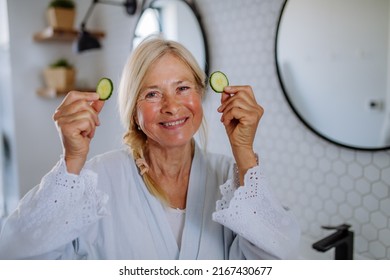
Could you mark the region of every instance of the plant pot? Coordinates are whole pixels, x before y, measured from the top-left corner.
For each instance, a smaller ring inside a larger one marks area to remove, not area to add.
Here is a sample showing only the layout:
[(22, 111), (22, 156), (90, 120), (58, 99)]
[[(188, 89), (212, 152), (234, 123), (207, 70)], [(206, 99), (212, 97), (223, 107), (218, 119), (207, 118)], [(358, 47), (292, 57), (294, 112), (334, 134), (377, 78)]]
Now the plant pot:
[(75, 14), (75, 9), (57, 8), (56, 8), (51, 7), (47, 9), (47, 19), (49, 24), (52, 28), (66, 30), (73, 30), (74, 28)]
[(66, 92), (75, 88), (75, 81), (76, 71), (72, 68), (58, 67), (56, 68), (48, 68), (44, 70), (44, 77), (45, 83), (48, 88), (54, 89), (59, 92)]

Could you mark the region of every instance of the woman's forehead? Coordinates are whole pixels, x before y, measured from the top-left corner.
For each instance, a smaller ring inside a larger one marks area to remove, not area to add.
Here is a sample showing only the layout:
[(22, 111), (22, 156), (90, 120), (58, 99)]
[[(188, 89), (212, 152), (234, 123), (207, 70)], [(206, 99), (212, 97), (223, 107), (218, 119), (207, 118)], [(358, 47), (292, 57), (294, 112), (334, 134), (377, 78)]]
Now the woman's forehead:
[(171, 54), (166, 54), (157, 60), (151, 65), (146, 73), (145, 78), (143, 82), (143, 86), (149, 86), (155, 83), (164, 81), (168, 81), (171, 83), (177, 83), (185, 81), (191, 82), (195, 82), (194, 74), (189, 66), (176, 56)]

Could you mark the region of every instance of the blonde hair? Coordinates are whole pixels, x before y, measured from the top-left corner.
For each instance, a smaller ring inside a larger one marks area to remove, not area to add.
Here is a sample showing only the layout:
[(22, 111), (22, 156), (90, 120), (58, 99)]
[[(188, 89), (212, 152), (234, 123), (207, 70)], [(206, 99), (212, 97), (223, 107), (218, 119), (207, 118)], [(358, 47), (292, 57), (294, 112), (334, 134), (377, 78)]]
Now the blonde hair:
[[(184, 46), (177, 42), (153, 36), (147, 38), (138, 45), (129, 58), (124, 67), (119, 86), (119, 97), (118, 97), (120, 117), (126, 131), (123, 137), (124, 143), (129, 146), (131, 154), (136, 162), (145, 162), (145, 155), (147, 152), (147, 137), (142, 130), (139, 129), (136, 122), (137, 108), (137, 100), (144, 82), (144, 79), (150, 67), (160, 58), (166, 54), (171, 54), (175, 56), (187, 65), (193, 74), (197, 85), (197, 89), (203, 99), (205, 93), (206, 83), (206, 75), (200, 67), (193, 56)], [(140, 169), (141, 174), (147, 187), (152, 194), (166, 202), (165, 195), (156, 182), (149, 175), (145, 168), (137, 164)], [(202, 130), (205, 134), (205, 121), (203, 117), (202, 126)]]

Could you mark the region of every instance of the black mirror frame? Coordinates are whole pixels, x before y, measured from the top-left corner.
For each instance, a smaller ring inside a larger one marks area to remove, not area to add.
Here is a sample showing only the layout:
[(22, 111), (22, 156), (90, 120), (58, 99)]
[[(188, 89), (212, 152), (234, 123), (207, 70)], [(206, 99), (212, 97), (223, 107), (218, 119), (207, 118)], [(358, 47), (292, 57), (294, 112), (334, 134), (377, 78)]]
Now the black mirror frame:
[(285, 0), (282, 6), (276, 28), (274, 51), (275, 66), (278, 79), (284, 96), (290, 107), (295, 114), (298, 118), (308, 129), (321, 138), (325, 140), (330, 143), (340, 147), (349, 149), (353, 150), (373, 152), (374, 151), (382, 151), (390, 149), (390, 146), (380, 147), (379, 148), (373, 147), (372, 148), (368, 147), (363, 147), (345, 144), (341, 142), (332, 139), (320, 132), (307, 122), (303, 116), (299, 112), (292, 102), (291, 97), (289, 97), (288, 92), (285, 85), (283, 81), (281, 72), (279, 68), (278, 59), (277, 49), (278, 43), (279, 31), (282, 18), (285, 11), (286, 6), (289, 0)]
[[(192, 1), (186, 0), (182, 0), (181, 1), (182, 2), (186, 4), (191, 10), (195, 16), (199, 24), (200, 29), (202, 34), (203, 41), (203, 45), (205, 52), (205, 60), (204, 71), (208, 77), (209, 73), (209, 53), (207, 37), (205, 31), (201, 18), (200, 14), (194, 2)], [(153, 8), (153, 3), (157, 1), (162, 1), (160, 0), (153, 0), (146, 6), (142, 5), (142, 11), (140, 12), (133, 31), (133, 36), (135, 36), (135, 31), (142, 16), (146, 9), (151, 8)], [(132, 40), (131, 46), (131, 50), (135, 49), (134, 48), (134, 43), (133, 45), (134, 40)], [(180, 0), (176, 0), (174, 0), (179, 2)]]

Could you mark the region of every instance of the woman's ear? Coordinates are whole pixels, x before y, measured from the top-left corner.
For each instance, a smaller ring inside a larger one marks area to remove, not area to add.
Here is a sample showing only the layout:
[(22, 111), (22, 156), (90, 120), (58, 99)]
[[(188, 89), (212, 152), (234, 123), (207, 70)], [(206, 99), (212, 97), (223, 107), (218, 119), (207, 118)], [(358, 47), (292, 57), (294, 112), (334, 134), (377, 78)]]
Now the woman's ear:
[(136, 114), (133, 118), (134, 120), (135, 125), (139, 131), (140, 129), (141, 131), (139, 124), (138, 118)]
[(137, 114), (137, 110), (135, 109), (132, 114), (131, 119), (132, 119), (131, 122), (135, 124), (137, 126), (139, 126), (138, 118)]

